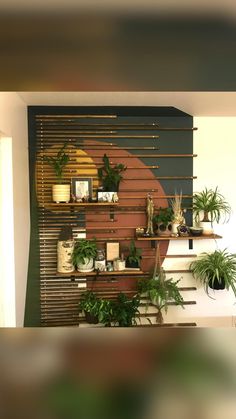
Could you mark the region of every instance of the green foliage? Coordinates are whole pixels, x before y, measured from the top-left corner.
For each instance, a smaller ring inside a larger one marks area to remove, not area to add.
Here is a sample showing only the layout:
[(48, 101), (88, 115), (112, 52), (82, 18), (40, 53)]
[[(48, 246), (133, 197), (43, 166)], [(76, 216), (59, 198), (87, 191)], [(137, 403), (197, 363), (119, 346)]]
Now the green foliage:
[(173, 219), (174, 215), (173, 210), (171, 207), (163, 208), (160, 207), (157, 214), (153, 216), (153, 222), (156, 224), (160, 223), (164, 225), (165, 227), (170, 223), (174, 220)]
[(85, 262), (85, 258), (92, 259), (96, 258), (97, 252), (97, 245), (95, 239), (93, 240), (81, 239), (75, 243), (74, 249), (72, 255), (72, 263), (76, 266), (78, 266), (78, 264), (84, 264)]
[(225, 248), (224, 250), (217, 250), (212, 253), (202, 253), (199, 259), (191, 262), (190, 266), (190, 270), (192, 270), (193, 276), (197, 279), (202, 283), (207, 294), (209, 295), (209, 284), (210, 282), (213, 286), (216, 281), (220, 283), (225, 282), (225, 286), (227, 290), (231, 287), (236, 297), (236, 254), (232, 254), (228, 252)]
[(96, 294), (91, 291), (87, 291), (82, 294), (79, 304), (79, 310), (88, 312), (93, 316), (98, 318), (98, 321), (106, 326), (110, 326), (113, 322), (115, 326), (118, 325), (122, 327), (130, 327), (134, 324), (136, 324), (135, 317), (139, 315), (139, 311), (138, 310), (140, 299), (137, 295), (130, 299), (122, 291), (118, 296), (116, 301), (109, 300), (98, 298)]
[(129, 255), (127, 256), (127, 260), (129, 263), (133, 263), (137, 262), (138, 264), (138, 266), (140, 266), (140, 262), (142, 258), (141, 253), (142, 255), (142, 249), (136, 247), (135, 245), (135, 241), (131, 239), (129, 251)]
[(230, 205), (226, 201), (222, 194), (218, 192), (217, 186), (215, 190), (206, 188), (201, 192), (195, 193), (193, 196), (193, 212), (195, 213), (195, 217), (196, 221), (199, 221), (201, 212), (205, 213), (202, 221), (206, 222), (208, 221), (212, 222), (216, 221), (218, 223), (223, 217), (223, 222), (228, 221), (231, 210)]
[(103, 159), (103, 161), (104, 165), (98, 169), (98, 176), (100, 180), (101, 181), (105, 191), (118, 191), (120, 182), (123, 178), (121, 174), (122, 172), (126, 170), (126, 166), (122, 164), (117, 164), (113, 167), (111, 167), (109, 159), (106, 154), (104, 154)]
[(168, 308), (168, 302), (174, 302), (184, 308), (183, 303), (183, 299), (178, 288), (178, 284), (181, 280), (174, 281), (173, 278), (167, 279), (165, 274), (163, 270), (161, 270), (156, 277), (150, 278), (140, 279), (138, 282), (138, 292), (141, 294), (146, 294), (147, 298), (146, 309), (147, 309), (150, 303), (156, 306), (158, 310), (158, 319), (162, 322), (162, 318), (161, 311), (164, 309), (167, 314)]
[(110, 300), (107, 300), (98, 298), (96, 294), (90, 290), (88, 290), (82, 294), (79, 303), (79, 310), (85, 312), (90, 313), (90, 315), (98, 319), (98, 321), (106, 326), (110, 326), (112, 315), (112, 304)]
[(130, 327), (134, 324), (136, 324), (136, 322), (135, 317), (140, 315), (138, 308), (140, 303), (140, 297), (137, 295), (131, 298), (131, 299), (121, 292), (118, 296), (117, 300), (113, 301), (112, 304), (112, 319), (116, 326), (117, 324), (121, 327)]
[(96, 294), (89, 290), (88, 290), (81, 295), (79, 303), (79, 309), (80, 311), (84, 311), (89, 313), (93, 316), (95, 317), (98, 316), (99, 308), (100, 304), (100, 300), (97, 298)]
[(49, 156), (44, 156), (43, 158), (46, 163), (47, 163), (54, 169), (56, 177), (57, 177), (58, 183), (62, 183), (61, 182), (63, 178), (63, 172), (64, 168), (68, 162), (69, 160), (69, 155), (66, 154), (65, 151), (67, 144), (65, 143), (58, 152), (55, 157)]

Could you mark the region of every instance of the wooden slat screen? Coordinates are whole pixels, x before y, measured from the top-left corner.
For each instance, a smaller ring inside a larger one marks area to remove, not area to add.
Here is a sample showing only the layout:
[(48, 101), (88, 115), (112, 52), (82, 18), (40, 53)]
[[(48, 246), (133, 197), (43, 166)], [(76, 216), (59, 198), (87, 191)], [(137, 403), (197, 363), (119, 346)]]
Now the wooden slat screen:
[[(78, 287), (86, 282), (81, 275), (57, 275), (57, 259), (56, 248), (59, 232), (64, 225), (72, 226), (75, 238), (78, 230), (85, 229), (87, 238), (96, 236), (99, 247), (104, 247), (107, 241), (120, 241), (121, 248), (127, 246), (127, 241), (134, 237), (136, 227), (146, 225), (146, 197), (148, 192), (152, 192), (156, 207), (167, 204), (167, 197), (173, 197), (177, 186), (183, 191), (185, 208), (189, 210), (192, 193), (192, 160), (195, 156), (192, 151), (192, 118), (188, 116), (167, 118), (144, 115), (145, 116), (128, 115), (123, 116), (119, 107), (119, 114), (100, 111), (99, 106), (95, 112), (81, 113), (74, 108), (72, 112), (67, 112), (66, 108), (54, 111), (40, 108), (39, 112), (34, 111), (33, 121), (35, 144), (35, 166), (32, 173), (31, 182), (35, 180), (39, 242), (40, 296), (41, 326), (54, 326), (77, 325), (84, 319), (79, 318), (78, 309), (79, 296), (85, 289)], [(65, 170), (65, 178), (70, 182), (72, 177), (91, 177), (93, 181), (93, 191), (94, 197), (98, 186), (97, 168), (101, 165), (102, 157), (105, 152), (109, 155), (112, 162), (125, 162), (128, 168), (124, 175), (119, 194), (119, 204), (111, 209), (107, 206), (53, 204), (51, 196), (51, 187), (55, 180), (53, 170), (43, 161), (43, 155), (53, 155), (66, 142), (70, 160)], [(132, 295), (135, 291), (138, 275), (120, 275), (110, 276), (106, 274), (97, 277), (88, 274), (86, 283), (88, 288), (93, 288), (99, 295), (114, 298), (121, 289)], [(137, 243), (143, 250), (143, 263), (142, 270), (146, 276), (154, 261), (154, 252), (150, 242)], [(161, 243), (162, 258), (164, 259), (169, 243)], [(128, 225), (125, 219), (129, 216), (132, 221)], [(155, 312), (150, 312), (149, 317), (155, 317)], [(195, 304), (195, 301), (186, 301), (186, 304)], [(190, 286), (181, 291), (193, 290)], [(187, 162), (187, 170), (183, 166), (183, 162)], [(163, 168), (171, 164), (169, 171)], [(173, 255), (178, 257), (183, 255)]]

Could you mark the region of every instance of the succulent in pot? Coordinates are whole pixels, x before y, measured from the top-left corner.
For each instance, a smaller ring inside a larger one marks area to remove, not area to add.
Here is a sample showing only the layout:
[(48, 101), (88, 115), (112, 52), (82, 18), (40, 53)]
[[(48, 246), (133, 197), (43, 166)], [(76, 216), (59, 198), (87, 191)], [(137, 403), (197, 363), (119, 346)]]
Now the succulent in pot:
[(203, 228), (203, 234), (208, 235), (213, 233), (213, 229), (212, 224), (214, 222), (219, 223), (220, 221), (227, 222), (229, 218), (231, 211), (231, 207), (225, 199), (223, 195), (219, 192), (217, 186), (214, 190), (205, 188), (203, 191), (195, 193), (193, 196), (193, 211), (195, 215), (195, 219), (198, 224)]
[(154, 225), (156, 232), (159, 236), (170, 236), (172, 232), (173, 213), (173, 209), (170, 207), (166, 207), (168, 208), (159, 208), (158, 213), (154, 215), (153, 220)]
[(122, 164), (117, 164), (113, 166), (111, 166), (109, 158), (106, 154), (104, 154), (103, 159), (103, 166), (98, 169), (98, 177), (101, 182), (102, 182), (103, 190), (107, 192), (118, 192), (120, 183), (123, 178), (121, 173), (125, 171), (126, 170), (126, 166)]
[(72, 262), (79, 272), (89, 272), (93, 271), (94, 267), (94, 260), (97, 254), (97, 245), (95, 239), (91, 240), (83, 239), (79, 239), (75, 244), (74, 249), (72, 255)]
[(59, 150), (55, 156), (44, 156), (43, 158), (45, 162), (51, 166), (55, 173), (56, 179), (57, 179), (57, 183), (56, 185), (52, 185), (52, 197), (53, 201), (58, 203), (61, 202), (67, 202), (67, 204), (70, 200), (70, 184), (65, 184), (63, 183), (64, 173), (64, 169), (67, 164), (69, 160), (69, 155), (65, 153), (66, 145), (67, 147), (66, 142)]
[(207, 253), (205, 252), (200, 255), (199, 259), (193, 261), (190, 265), (190, 269), (192, 272), (194, 277), (202, 283), (207, 294), (209, 295), (209, 288), (216, 290), (222, 289), (226, 288), (228, 291), (231, 287), (236, 297), (236, 254), (231, 254), (225, 249), (223, 250), (216, 250), (212, 253)]
[(129, 249), (129, 253), (127, 257), (126, 258), (126, 267), (129, 268), (140, 268), (140, 264), (142, 257), (142, 249), (136, 247), (135, 242), (134, 240), (131, 240)]

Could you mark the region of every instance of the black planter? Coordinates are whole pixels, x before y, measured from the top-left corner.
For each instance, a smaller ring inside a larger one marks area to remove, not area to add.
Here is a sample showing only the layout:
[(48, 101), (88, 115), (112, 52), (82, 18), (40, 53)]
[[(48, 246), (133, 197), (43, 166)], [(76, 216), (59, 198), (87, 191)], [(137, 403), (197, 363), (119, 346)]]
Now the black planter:
[(92, 324), (97, 324), (98, 322), (98, 317), (93, 315), (89, 312), (86, 312), (85, 310), (85, 318), (87, 323)]
[(225, 289), (225, 283), (224, 279), (221, 279), (221, 282), (220, 282), (216, 279), (213, 284), (212, 280), (209, 281), (209, 287), (212, 289), (217, 290), (221, 290)]
[(129, 268), (139, 268), (139, 263), (137, 261), (133, 262), (131, 262), (128, 260), (126, 260), (126, 267)]

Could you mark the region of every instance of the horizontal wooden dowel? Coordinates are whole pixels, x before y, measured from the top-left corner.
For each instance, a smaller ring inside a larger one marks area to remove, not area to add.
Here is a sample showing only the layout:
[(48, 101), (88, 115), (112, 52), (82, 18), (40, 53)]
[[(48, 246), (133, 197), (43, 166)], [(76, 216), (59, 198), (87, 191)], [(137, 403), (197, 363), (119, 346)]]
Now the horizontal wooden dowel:
[(117, 115), (111, 114), (83, 114), (85, 115), (80, 114), (76, 115), (74, 114), (70, 115), (70, 114), (61, 115), (57, 115), (53, 114), (53, 115), (48, 114), (46, 115), (41, 115), (39, 114), (35, 116), (36, 120), (40, 120), (42, 121), (44, 120), (51, 121), (55, 120), (56, 121), (60, 119), (64, 119), (63, 120), (68, 118), (72, 119), (76, 119), (81, 118), (81, 119), (86, 118), (96, 118), (94, 119), (101, 118), (110, 118), (114, 119), (117, 118)]
[(78, 133), (73, 135), (68, 133), (69, 134), (48, 134), (46, 135), (42, 134), (42, 138), (45, 140), (53, 138), (58, 139), (62, 138), (65, 139), (69, 138), (73, 139), (77, 138), (90, 139), (116, 139), (120, 140), (125, 139), (158, 139), (160, 135), (144, 135), (146, 134), (141, 135), (133, 134), (134, 135), (127, 134), (129, 135), (115, 134), (117, 135), (109, 134), (105, 135), (104, 133), (103, 135), (97, 134), (80, 134)]

